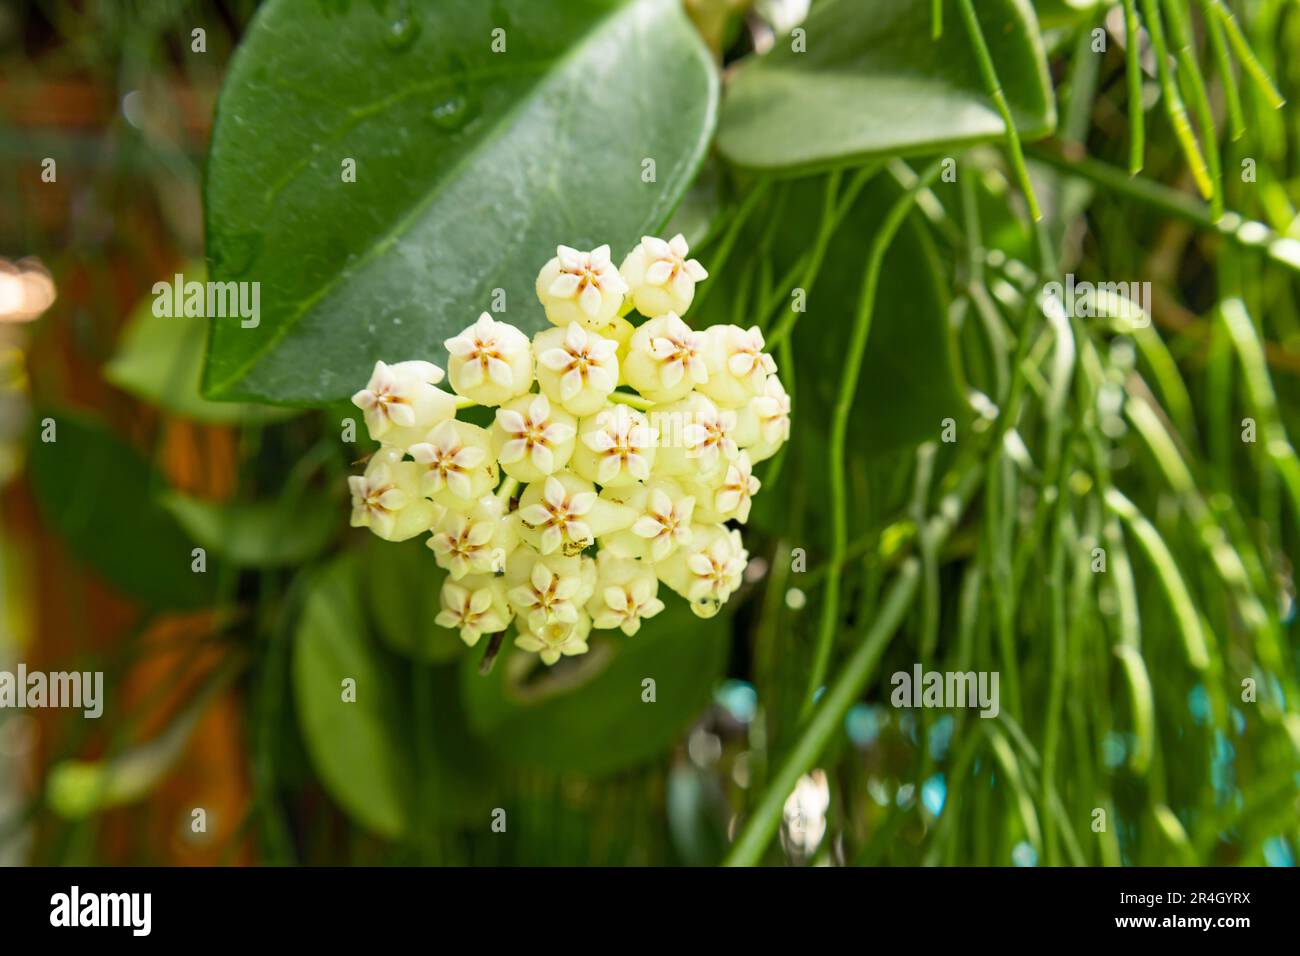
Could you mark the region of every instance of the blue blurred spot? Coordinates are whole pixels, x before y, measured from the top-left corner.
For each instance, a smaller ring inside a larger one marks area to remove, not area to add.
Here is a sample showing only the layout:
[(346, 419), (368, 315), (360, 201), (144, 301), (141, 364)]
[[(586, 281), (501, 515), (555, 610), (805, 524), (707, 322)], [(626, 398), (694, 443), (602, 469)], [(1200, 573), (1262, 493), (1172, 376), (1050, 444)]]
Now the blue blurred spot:
[(1013, 864), (1019, 867), (1032, 867), (1037, 865), (1037, 854), (1033, 847), (1026, 841), (1021, 841), (1014, 847), (1011, 855)]
[(867, 704), (860, 703), (853, 706), (845, 718), (845, 727), (847, 735), (854, 745), (861, 748), (866, 748), (873, 744), (879, 735), (880, 727), (877, 709)]
[(716, 703), (727, 711), (739, 723), (750, 723), (756, 715), (758, 700), (756, 691), (752, 685), (747, 682), (739, 680), (727, 680), (715, 691), (714, 698)]
[(1195, 721), (1199, 724), (1208, 723), (1210, 716), (1210, 701), (1208, 693), (1204, 685), (1198, 684), (1189, 691), (1188, 698), (1189, 709)]
[(1267, 864), (1271, 867), (1294, 867), (1296, 863), (1291, 849), (1283, 836), (1275, 836), (1268, 839), (1263, 845), (1263, 853)]
[(916, 728), (916, 719), (910, 712), (902, 715), (899, 720), (899, 730), (905, 736), (915, 745), (917, 743)]
[(943, 715), (930, 729), (928, 737), (930, 752), (935, 760), (942, 760), (948, 749), (951, 740), (955, 722), (951, 715)]
[(815, 691), (814, 696), (814, 703), (819, 702), (826, 690), (826, 686), (822, 685)]
[(921, 801), (930, 814), (936, 818), (941, 815), (946, 801), (946, 783), (943, 773), (937, 773), (923, 783), (921, 791)]
[(908, 809), (914, 801), (915, 788), (913, 784), (908, 783), (900, 786), (896, 794), (896, 804), (901, 808)]
[(1231, 715), (1234, 730), (1237, 735), (1243, 734), (1246, 727), (1246, 719), (1244, 714), (1237, 708), (1232, 708)]
[(1114, 768), (1120, 766), (1126, 758), (1127, 749), (1122, 733), (1111, 731), (1104, 736), (1102, 743), (1102, 750), (1104, 762), (1108, 768)]
[(1235, 757), (1235, 750), (1231, 743), (1223, 732), (1216, 730), (1214, 736), (1214, 744), (1212, 753), (1211, 776), (1217, 805), (1222, 806), (1228, 802), (1235, 786), (1235, 775), (1233, 764)]

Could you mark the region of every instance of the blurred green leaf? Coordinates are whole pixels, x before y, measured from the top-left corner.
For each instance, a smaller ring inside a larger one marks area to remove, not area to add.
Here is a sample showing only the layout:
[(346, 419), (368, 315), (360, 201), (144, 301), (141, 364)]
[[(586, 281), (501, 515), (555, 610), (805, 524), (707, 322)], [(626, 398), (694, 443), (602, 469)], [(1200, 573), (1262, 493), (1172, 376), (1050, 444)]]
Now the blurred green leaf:
[(364, 560), (360, 569), (365, 603), (379, 637), (392, 649), (408, 657), (431, 662), (447, 661), (459, 656), (466, 648), (456, 631), (439, 626), (433, 621), (441, 609), (440, 592), (447, 573), (437, 565), (433, 553), (426, 545), (426, 537), (398, 543), (388, 542), (369, 534)]
[[(656, 758), (672, 746), (692, 719), (705, 707), (726, 663), (730, 637), (730, 619), (722, 615), (707, 621), (697, 618), (680, 598), (665, 594), (666, 609), (629, 638), (618, 631), (592, 631), (589, 654), (570, 659), (550, 672), (535, 655), (504, 647), (491, 673), (484, 678), (478, 671), (478, 655), (470, 655), (462, 666), (462, 682), (470, 724), (493, 753), (514, 764), (597, 775), (614, 772)], [(643, 702), (643, 680), (654, 679), (655, 702)]]
[[(328, 791), (353, 818), (372, 831), (394, 840), (409, 837), (419, 815), (454, 822), (488, 818), (496, 778), (494, 768), (469, 732), (458, 693), (458, 678), (454, 668), (431, 669), (425, 724), (415, 728), (410, 673), (411, 664), (394, 659), (372, 638), (361, 591), (363, 580), (360, 565), (367, 555), (347, 554), (332, 561), (315, 577), (305, 601), (293, 646), (292, 677), (297, 714), (308, 754)], [(418, 809), (415, 804), (417, 766), (427, 761), (433, 792)], [(343, 701), (343, 680), (355, 680), (356, 702)], [(417, 750), (417, 740), (426, 741), (427, 751)]]
[[(65, 537), (73, 553), (124, 592), (155, 606), (167, 608), (196, 608), (212, 603), (217, 575), (192, 571), (192, 549), (197, 545), (150, 492), (166, 487), (163, 479), (132, 449), (103, 426), (69, 411), (38, 412), (30, 446), (31, 485), (44, 519)], [(45, 419), (53, 420), (56, 441), (42, 441)]]
[[(368, 828), (388, 838), (400, 838), (410, 825), (413, 795), (408, 729), (402, 715), (397, 675), (369, 638), (357, 588), (353, 556), (348, 555), (328, 565), (314, 581), (304, 604), (295, 640), (292, 669), (296, 707), (308, 752), (327, 789), (348, 813)], [(344, 680), (355, 681), (355, 702), (344, 701)]]
[[(546, 324), (532, 287), (538, 271), (561, 243), (587, 248), (610, 242), (615, 258), (666, 221), (692, 181), (714, 129), (717, 91), (716, 70), (676, 0), (578, 0), (560, 5), (521, 0), (454, 0), (410, 7), (399, 17), (378, 3), (311, 4), (274, 0), (262, 6), (230, 67), (220, 100), (208, 167), (206, 198), (208, 246), (214, 279), (261, 281), (261, 323), (254, 329), (215, 319), (204, 381), (209, 397), (318, 405), (349, 394), (364, 383), (376, 359), (438, 358), (444, 341), (489, 306), (493, 289), (504, 289), (511, 322), (531, 333)], [(493, 52), (493, 31), (499, 28), (507, 51)], [(355, 182), (343, 181), (346, 160), (355, 160)]]
[[(237, 424), (281, 420), (293, 414), (291, 410), (257, 405), (208, 401), (200, 396), (199, 388), (208, 329), (204, 317), (158, 316), (153, 313), (153, 298), (150, 294), (136, 306), (121, 334), (116, 352), (106, 365), (103, 374), (107, 381), (141, 399), (181, 417), (212, 424)], [(206, 281), (206, 270), (201, 265), (186, 268), (185, 281)]]
[(161, 498), (161, 502), (192, 538), (209, 552), (240, 566), (271, 567), (302, 563), (322, 551), (335, 533), (344, 512), (338, 496), (307, 492), (289, 499), (251, 502), (213, 502), (172, 491)]
[[(802, 27), (805, 51), (795, 50), (796, 37), (780, 37), (771, 52), (743, 63), (726, 90), (719, 123), (718, 148), (724, 157), (739, 166), (762, 170), (797, 170), (857, 163), (868, 157), (931, 152), (1004, 136), (1005, 127), (984, 87), (971, 44), (954, 9), (949, 10), (942, 38), (930, 39), (931, 0), (823, 0), (815, 5)], [(1045, 58), (1033, 11), (1026, 0), (982, 0), (976, 5), (991, 53), (1021, 137), (1029, 140), (1050, 134), (1055, 127), (1055, 108)]]

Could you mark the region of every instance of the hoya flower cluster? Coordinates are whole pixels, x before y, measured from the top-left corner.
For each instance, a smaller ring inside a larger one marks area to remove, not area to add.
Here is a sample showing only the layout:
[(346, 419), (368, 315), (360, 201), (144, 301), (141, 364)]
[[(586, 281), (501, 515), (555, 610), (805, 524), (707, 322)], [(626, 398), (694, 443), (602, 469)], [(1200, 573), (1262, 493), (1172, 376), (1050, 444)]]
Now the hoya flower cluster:
[[(720, 324), (698, 332), (682, 320), (705, 273), (680, 235), (668, 241), (645, 236), (616, 269), (607, 245), (585, 253), (562, 245), (536, 278), (536, 292), (552, 327), (530, 339), (512, 325), (486, 314), (448, 342), (446, 370), (424, 360), (376, 365), (368, 386), (352, 396), (379, 448), (362, 475), (351, 477), (352, 523), (394, 542), (424, 534), (436, 560), (447, 572), (437, 624), (457, 629), (467, 645), (516, 625), (516, 646), (539, 654), (545, 663), (586, 652), (591, 629), (620, 629), (629, 636), (662, 610), (661, 585), (685, 598), (700, 617), (712, 617), (739, 585), (748, 557), (735, 523), (744, 524), (759, 486), (753, 466), (774, 454), (788, 437), (790, 404), (759, 330)], [(485, 427), (456, 417), (459, 410), (475, 405), (496, 410)], [(634, 310), (644, 318), (636, 326), (627, 318)]]

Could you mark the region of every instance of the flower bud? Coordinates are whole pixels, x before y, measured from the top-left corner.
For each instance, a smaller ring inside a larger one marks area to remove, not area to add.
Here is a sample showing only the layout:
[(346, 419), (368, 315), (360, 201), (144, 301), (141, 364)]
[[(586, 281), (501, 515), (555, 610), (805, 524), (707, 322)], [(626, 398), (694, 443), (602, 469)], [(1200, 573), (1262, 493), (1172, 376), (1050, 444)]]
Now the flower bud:
[(727, 463), (715, 483), (706, 484), (683, 478), (683, 488), (695, 497), (694, 520), (704, 523), (720, 523), (733, 519), (743, 523), (747, 521), (750, 512), (752, 496), (757, 493), (761, 483), (752, 474), (752, 467), (748, 453), (742, 450), (735, 459)]
[(748, 450), (752, 462), (757, 463), (772, 457), (789, 438), (791, 404), (790, 399), (778, 377), (774, 374), (767, 376), (764, 394), (754, 398), (738, 414), (736, 440), (739, 447)]

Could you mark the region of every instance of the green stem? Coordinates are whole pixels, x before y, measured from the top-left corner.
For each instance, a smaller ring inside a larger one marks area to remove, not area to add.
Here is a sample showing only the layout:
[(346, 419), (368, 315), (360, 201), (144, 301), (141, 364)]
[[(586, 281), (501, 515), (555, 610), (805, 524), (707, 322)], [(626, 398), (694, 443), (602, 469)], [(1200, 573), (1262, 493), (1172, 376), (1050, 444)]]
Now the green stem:
[(1129, 170), (1131, 175), (1137, 175), (1144, 167), (1145, 139), (1145, 120), (1143, 98), (1143, 81), (1141, 61), (1141, 40), (1135, 0), (1123, 0), (1126, 38), (1126, 70), (1129, 96), (1128, 111), (1130, 130)]
[(1025, 163), (1021, 143), (1014, 119), (1005, 96), (971, 0), (960, 0), (959, 6), (968, 32), (985, 85), (987, 94), (992, 98), (1006, 128), (1006, 135), (1012, 166), (1028, 205), (1033, 221), (1041, 221), (1042, 215)]
[(1209, 199), (1214, 193), (1214, 188), (1170, 64), (1170, 53), (1165, 36), (1157, 0), (1141, 0), (1143, 13), (1157, 63), (1157, 72), (1167, 115), (1201, 194)]
[(613, 402), (629, 406), (642, 411), (647, 411), (653, 408), (655, 403), (648, 399), (642, 396), (626, 392), (621, 392), (617, 390), (609, 394), (608, 399)]
[[(1223, 87), (1231, 135), (1234, 141), (1240, 140), (1245, 133), (1244, 113), (1239, 88), (1230, 58), (1223, 23), (1215, 14), (1210, 0), (1199, 0), (1208, 37)], [(1126, 0), (1128, 4), (1133, 0)]]
[(1255, 55), (1244, 35), (1232, 11), (1227, 8), (1221, 0), (1207, 0), (1227, 34), (1227, 38), (1242, 65), (1272, 108), (1279, 109), (1285, 104), (1285, 100), (1277, 90), (1264, 68)]
[(859, 375), (872, 323), (877, 288), (885, 254), (910, 210), (920, 189), (926, 187), (936, 179), (942, 167), (936, 162), (923, 173), (915, 186), (900, 197), (890, 209), (875, 236), (869, 251), (857, 313), (846, 352), (845, 368), (832, 418), (829, 440), (829, 467), (832, 540), (830, 563), (831, 570), (823, 596), (818, 636), (802, 712), (805, 717), (812, 707), (817, 692), (826, 677), (839, 616), (840, 573), (847, 545), (847, 494), (845, 484), (845, 449), (849, 420), (857, 390)]
[(760, 862), (763, 852), (779, 827), (785, 802), (803, 774), (810, 770), (842, 726), (844, 718), (870, 679), (885, 648), (915, 597), (920, 573), (919, 562), (910, 558), (901, 568), (863, 642), (848, 660), (842, 672), (816, 708), (800, 736), (773, 775), (757, 806), (746, 821), (723, 864), (729, 866), (753, 866)]

